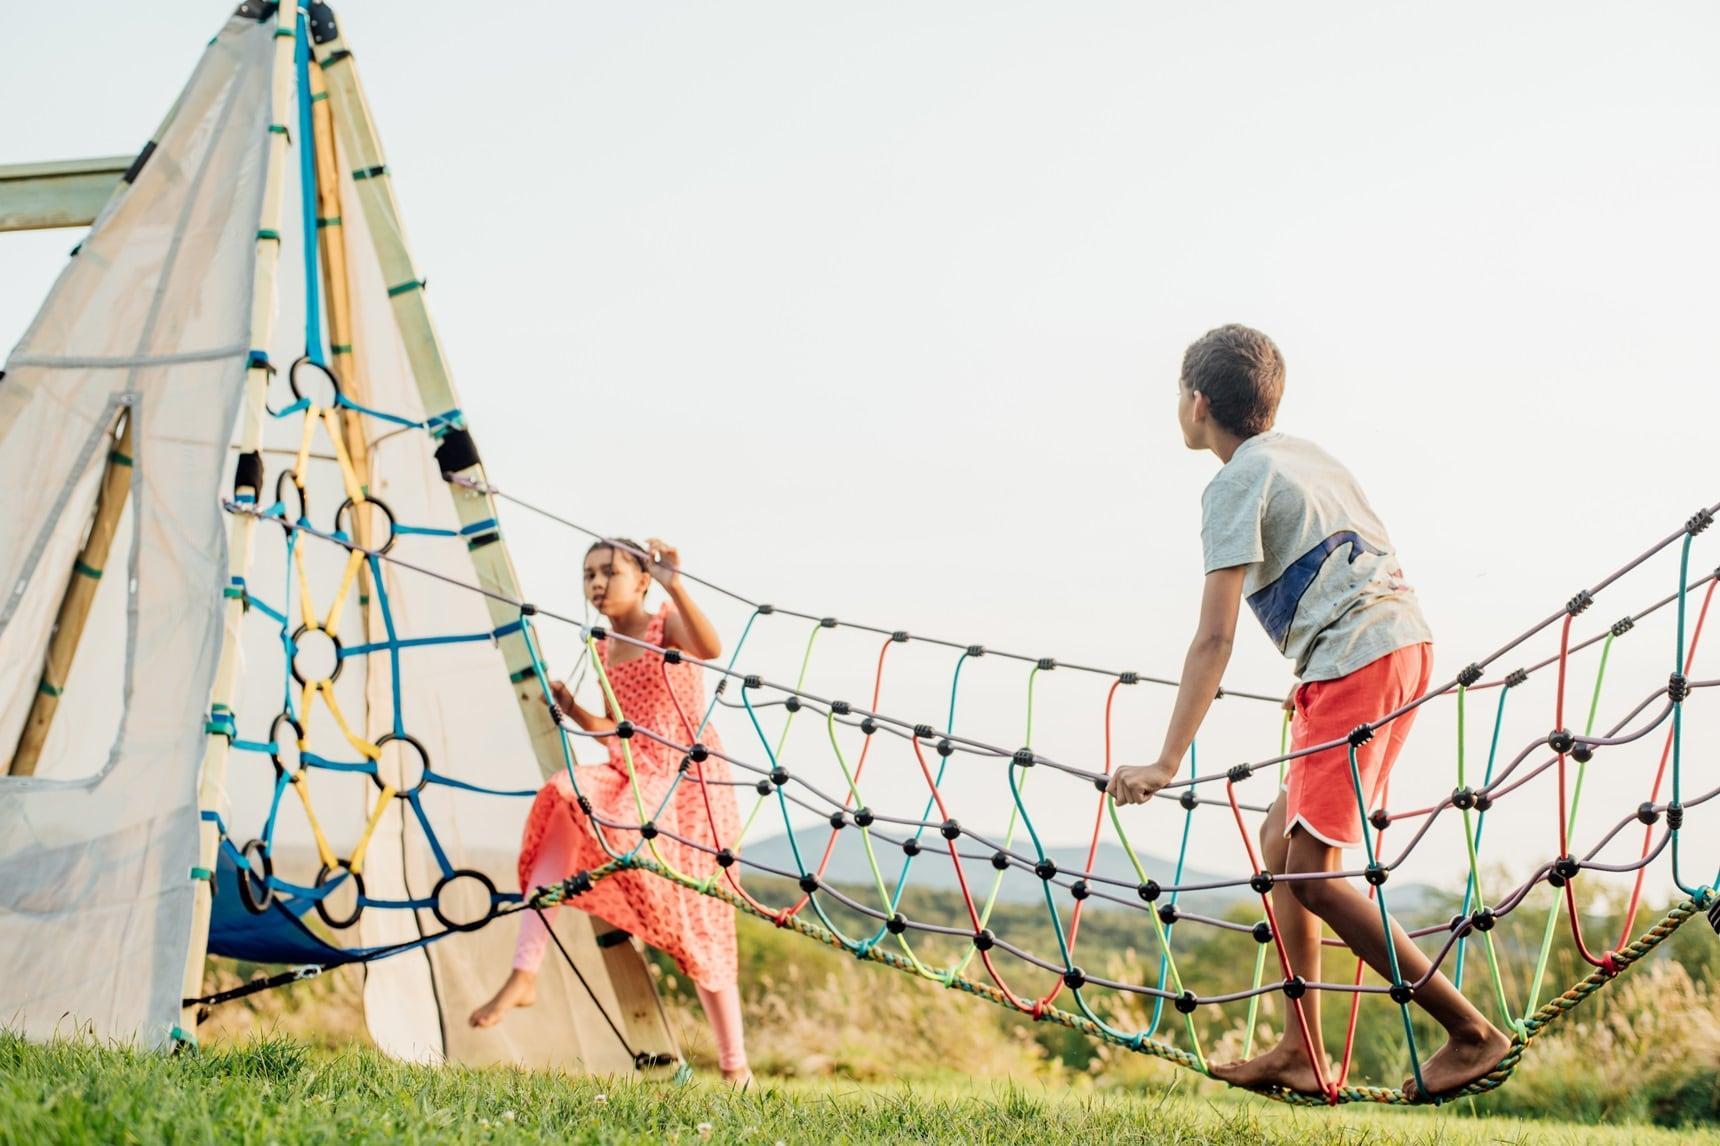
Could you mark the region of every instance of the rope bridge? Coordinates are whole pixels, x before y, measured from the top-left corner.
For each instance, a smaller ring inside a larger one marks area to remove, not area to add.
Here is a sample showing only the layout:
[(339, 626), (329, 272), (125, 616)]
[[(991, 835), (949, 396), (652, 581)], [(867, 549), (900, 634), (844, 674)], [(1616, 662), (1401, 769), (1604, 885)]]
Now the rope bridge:
[[(401, 652), (424, 645), (499, 638), (501, 631), (409, 637), (397, 634), (382, 585), (384, 563), (500, 600), (496, 593), (437, 573), (394, 550), (402, 536), (471, 543), (461, 532), (408, 526), (357, 485), (330, 425), (348, 494), (327, 532), (310, 524), (303, 474), (313, 427), (346, 404), (327, 370), (318, 375), (335, 397), (320, 405), (303, 396), (280, 413), (305, 415), (305, 445), (267, 508), (238, 497), (226, 507), (279, 523), (293, 574), (283, 592), (298, 595), (298, 626), (243, 585), (233, 588), (277, 627), (292, 679), (268, 741), (234, 740), (234, 748), (268, 755), (277, 770), (274, 798), (262, 837), (238, 849), (247, 905), (275, 895), (307, 898), (330, 926), (349, 926), (363, 909), (430, 909), (444, 928), (411, 944), (351, 953), (353, 959), (381, 958), (521, 910), (555, 905), (624, 870), (650, 873), (831, 946), (1121, 1047), (1207, 1072), (1193, 1015), (1201, 1007), (1246, 1002), (1249, 1039), (1262, 997), (1280, 992), (1297, 1009), (1307, 989), (1349, 993), (1352, 1009), (1342, 1064), (1316, 1094), (1271, 1092), (1287, 1103), (1406, 1102), (1399, 1090), (1348, 1085), (1361, 996), (1383, 993), (1399, 1007), (1416, 1077), (1422, 1061), (1408, 1007), (1422, 981), (1363, 984), (1360, 961), (1352, 981), (1308, 983), (1296, 974), (1277, 936), (1269, 890), (1285, 879), (1363, 878), (1386, 921), (1389, 879), (1443, 815), (1460, 817), (1469, 869), (1461, 913), (1448, 924), (1409, 932), (1415, 939), (1441, 938), (1434, 970), (1447, 965), (1461, 987), (1469, 944), (1479, 938), (1498, 1014), (1516, 1039), (1496, 1070), (1458, 1093), (1478, 1094), (1503, 1084), (1532, 1040), (1711, 903), (1714, 881), (1692, 883), (1682, 866), (1679, 841), (1686, 810), (1710, 801), (1720, 789), (1685, 796), (1683, 708), (1691, 696), (1720, 682), (1688, 677), (1720, 571), (1690, 579), (1690, 545), (1720, 507), (1698, 511), (1676, 532), (1439, 688), (1335, 741), (1287, 752), (1263, 761), (1200, 774), (1191, 749), (1188, 772), (1157, 795), (1182, 808), (1181, 848), (1163, 883), (1148, 868), (1103, 790), (1111, 771), (1113, 702), (1123, 687), (1177, 682), (885, 629), (761, 603), (683, 570), (681, 575), (751, 610), (726, 662), (702, 661), (524, 601), (511, 601), (545, 695), (549, 687), (535, 626), (546, 620), (575, 627), (619, 726), (611, 733), (588, 733), (562, 723), (562, 750), (570, 781), (610, 861), (525, 898), (498, 891), (486, 875), (450, 866), (418, 793), (438, 782), (498, 797), (528, 797), (532, 792), (489, 789), (442, 777), (410, 733), (400, 703)], [(1241, 799), (1246, 782), (1308, 753), (1347, 746), (1365, 825), (1365, 868), (1289, 876), (1262, 871), (1244, 813), (1267, 810)], [(1455, 790), (1431, 806), (1401, 810), (1365, 805), (1354, 750), (1395, 719), (1441, 696), (1455, 701), (1459, 731)], [(1558, 776), (1558, 853), (1490, 903), (1482, 890), (1481, 864), (1489, 808), (1551, 770)], [(663, 665), (693, 663), (717, 680), (705, 713), (678, 712), (680, 728), (652, 729), (628, 721), (609, 686), (597, 645), (604, 640), (631, 645)], [(1054, 669), (1106, 677), (1104, 759), (1097, 770), (1061, 762), (1030, 746), (1034, 684)], [(1641, 740), (1664, 730), (1664, 748), (1647, 800), (1579, 856), (1570, 841), (1587, 769), (1597, 753)], [(681, 758), (681, 768), (653, 810), (633, 774), (636, 821), (612, 821), (579, 790), (573, 740), (617, 736), (631, 775), (635, 739), (656, 742)], [(964, 665), (988, 655), (1027, 666), (1029, 746), (1002, 748), (953, 731)], [(443, 872), (430, 897), (390, 902), (364, 895), (363, 852), (387, 804), (405, 799)], [(1676, 609), (1674, 672), (1620, 721), (1595, 731), (1611, 646), (1641, 620), (1670, 607)], [(1088, 900), (1140, 914), (1159, 944), (1157, 980), (1137, 984), (1090, 974), (1077, 961), (1080, 920)], [(725, 759), (757, 794), (738, 838), (710, 841), (673, 834), (655, 823), (682, 783), (703, 787), (702, 762)], [(956, 653), (943, 727), (892, 716), (877, 707), (891, 649), (914, 641)], [(1033, 769), (1090, 786), (1096, 809), (1084, 867), (1060, 869), (1047, 853), (1023, 790)], [(1251, 984), (1227, 993), (1203, 996), (1185, 987), (1173, 940), (1177, 922), (1248, 932), (1259, 944)], [(809, 693), (804, 686), (818, 635), (838, 627), (881, 637), (869, 707)], [(389, 656), (394, 684), (393, 732), (372, 743), (351, 732), (334, 698), (332, 678), (346, 658)], [(1674, 545), (1679, 551), (1678, 589), (1589, 638), (1573, 640), (1573, 622), (1618, 578)], [(1520, 1012), (1511, 1003), (1492, 932), (1543, 882), (1564, 892), (1546, 918), (1531, 989)], [(957, 755), (1001, 765), (1014, 809), (1001, 839), (960, 824), (945, 799), (946, 772)], [(362, 773), (378, 788), (360, 838), (341, 857), (317, 829), (306, 780), (310, 770)], [(1188, 884), (1183, 877), (1194, 811), (1200, 806), (1227, 807), (1243, 842), (1251, 871), (1232, 879)], [(1054, 957), (1031, 952), (989, 928), (1004, 876), (1016, 870), (1039, 879), (1056, 948)], [(1574, 880), (1584, 870), (1635, 874), (1623, 932), (1613, 947), (1592, 951), (1575, 903)], [(286, 788), (295, 790), (313, 826), (322, 867), (314, 885), (291, 884), (271, 874), (269, 862), (276, 814)], [(333, 670), (308, 668), (306, 646), (331, 637), (335, 617), (361, 570), (368, 572), (389, 637), (369, 645), (332, 651)], [(925, 785), (916, 813), (888, 813), (864, 798), (865, 769), (874, 745), (888, 740), (909, 753)], [(1558, 674), (1553, 730), (1506, 758), (1499, 747), (1507, 703), (1517, 686), (1549, 668)], [(809, 626), (805, 653), (793, 685), (737, 668), (758, 622), (774, 616)], [(959, 887), (964, 926), (911, 918), (900, 909), (916, 860), (927, 853), (948, 857)], [(782, 755), (789, 728), (802, 713), (823, 720), (842, 785), (829, 792)], [(1647, 867), (1667, 853), (1686, 901), (1632, 939)], [(1178, 908), (1184, 893), (1245, 888), (1260, 896), (1264, 917), (1251, 926)], [(313, 611), (302, 549), (312, 539), (346, 551), (344, 572), (327, 613)], [(1561, 913), (1589, 975), (1543, 1003), (1541, 993)], [(720, 754), (698, 740), (719, 705), (741, 714), (757, 738), (757, 754)], [(866, 893), (825, 880), (839, 833), (850, 828), (862, 839), (872, 886)], [(1143, 1030), (1121, 1030), (1096, 1012), (1087, 997), (1096, 987), (1151, 999), (1152, 1019)], [(1572, 657), (1599, 646), (1592, 697), (1580, 733), (1567, 727), (1566, 688)], [(769, 806), (787, 829), (792, 868), (748, 859), (744, 841)], [(299, 715), (320, 699), (358, 760), (341, 760), (310, 751)], [(1466, 725), (1475, 694), (1495, 692), (1490, 749), (1480, 770), (1465, 757)], [(1485, 680), (1488, 667), (1556, 625), (1559, 651), (1540, 662)], [(443, 893), (461, 878), (482, 881), (490, 907), (481, 917), (454, 918)], [(700, 877), (675, 868), (655, 841), (666, 838), (712, 857), (719, 874)], [(745, 870), (798, 885), (793, 903), (768, 906), (742, 885)], [(527, 509), (599, 541), (605, 536), (489, 486), (449, 473), (446, 479)], [(384, 781), (377, 763), (391, 741), (411, 748), (417, 779)], [(913, 946), (916, 935), (960, 939), (967, 952), (948, 966), (935, 966)], [(457, 411), (420, 422), (366, 409), (362, 412), (440, 437), (463, 434)], [(1645, 828), (1639, 855), (1628, 863), (1601, 862), (1602, 850), (1638, 822)], [(1129, 859), (1127, 874), (1092, 870), (1107, 823)], [(1002, 956), (1047, 977), (1043, 991), (1012, 987)], [(381, 540), (359, 544), (351, 523), (366, 506), (384, 527)], [(827, 822), (823, 846), (803, 846), (796, 811)], [(1167, 1003), (1187, 1031), (1186, 1048), (1160, 1032)], [(1383, 852), (1385, 829), (1397, 823), (1413, 833), (1390, 859)], [(327, 897), (345, 884), (355, 890), (350, 911), (335, 915)], [(868, 926), (850, 934), (827, 908), (838, 906)], [(1224, 697), (1277, 705), (1277, 697), (1226, 690)], [(863, 738), (852, 762), (841, 744), (845, 729)], [(784, 716), (774, 739), (764, 728), (773, 707)], [(1267, 977), (1269, 954), (1282, 976)]]

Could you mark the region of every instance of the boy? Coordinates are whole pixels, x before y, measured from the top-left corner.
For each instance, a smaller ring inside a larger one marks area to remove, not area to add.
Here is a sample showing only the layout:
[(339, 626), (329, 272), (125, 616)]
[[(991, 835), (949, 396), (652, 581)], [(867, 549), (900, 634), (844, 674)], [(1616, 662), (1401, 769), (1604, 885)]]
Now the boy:
[[(1142, 803), (1173, 778), (1217, 691), (1231, 651), (1240, 601), (1244, 596), (1271, 638), (1294, 664), (1300, 683), (1290, 694), (1293, 748), (1336, 740), (1426, 692), (1431, 669), (1432, 637), (1384, 530), (1351, 474), (1316, 445), (1272, 431), (1285, 373), (1281, 353), (1266, 335), (1238, 324), (1213, 329), (1186, 350), (1179, 382), (1178, 417), (1188, 448), (1212, 451), (1224, 464), (1203, 493), (1204, 591), (1198, 630), (1188, 652), (1171, 722), (1156, 764), (1118, 768), (1107, 789), (1118, 804)], [(1362, 846), (1362, 825), (1346, 746), (1294, 760), (1260, 834), (1266, 870), (1278, 874), (1339, 870), (1343, 849)], [(1295, 974), (1310, 982), (1320, 980), (1321, 920), (1389, 983), (1393, 974), (1377, 908), (1343, 878), (1278, 881), (1270, 892), (1282, 942)], [(1492, 1071), (1510, 1044), (1445, 978), (1437, 974), (1415, 990), (1414, 1000), (1447, 1030), (1447, 1044), (1421, 1064), (1429, 1095), (1448, 1093)], [(1293, 1006), (1281, 1043), (1254, 1059), (1214, 1068), (1213, 1075), (1237, 1086), (1319, 1093), (1327, 1071), (1316, 991), (1300, 1000), (1307, 1031)], [(1413, 711), (1384, 726), (1356, 755), (1364, 793), (1374, 802), (1411, 727)], [(1393, 922), (1391, 936), (1403, 982), (1418, 983), (1431, 963)]]

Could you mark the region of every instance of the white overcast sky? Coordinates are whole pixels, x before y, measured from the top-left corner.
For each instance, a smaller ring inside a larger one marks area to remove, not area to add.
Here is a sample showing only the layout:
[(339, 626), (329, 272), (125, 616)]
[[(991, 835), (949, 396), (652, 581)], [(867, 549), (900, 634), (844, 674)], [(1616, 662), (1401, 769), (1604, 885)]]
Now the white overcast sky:
[[(1720, 256), (1720, 11), (1706, 5), (952, 3), (460, 4), (419, 1), (342, 7), (466, 413), (497, 483), (603, 530), (673, 539), (690, 568), (780, 605), (1075, 661), (1176, 675), (1199, 594), (1198, 500), (1216, 460), (1181, 448), (1171, 392), (1183, 346), (1211, 325), (1242, 320), (1271, 332), (1290, 364), (1280, 428), (1318, 440), (1350, 464), (1384, 516), (1433, 625), (1447, 676), (1720, 497), (1715, 340)], [(149, 6), (96, 1), (14, 6), (5, 13), (0, 162), (133, 152), (146, 140), (230, 6), (182, 0)], [(0, 343), (14, 343), (77, 236), (58, 232), (0, 237)], [(1063, 672), (1041, 679), (1036, 747), (1096, 767), (1103, 688)], [(995, 660), (974, 667), (957, 726), (1007, 746), (1021, 741), (1025, 671)], [(511, 516), (517, 558), (533, 598), (577, 606), (576, 542)], [(1582, 823), (1589, 832), (1645, 799), (1661, 743), (1657, 737), (1597, 762)], [(1602, 715), (1621, 715), (1672, 667), (1671, 629), (1658, 624), (1619, 643)], [(951, 656), (910, 646), (885, 684), (884, 708), (942, 725)], [(1395, 802), (1428, 802), (1454, 786), (1454, 734), (1446, 705), (1412, 737)], [(1216, 708), (1202, 763), (1216, 767), (1277, 750), (1273, 712), (1233, 702)], [(876, 642), (842, 635), (819, 646), (808, 688), (864, 700)], [(1521, 792), (1503, 858), (1518, 866), (1555, 854), (1552, 777)], [(952, 812), (995, 827), (1009, 807), (1000, 771), (979, 762), (950, 785)], [(1142, 688), (1119, 701), (1119, 757), (1151, 758), (1168, 696)], [(1580, 635), (1673, 589), (1677, 565), (1663, 557), (1603, 596)], [(1077, 840), (1093, 811), (1079, 785), (1035, 776), (1048, 837)], [(1231, 683), (1277, 693), (1290, 673), (1245, 614)], [(1686, 792), (1715, 785), (1716, 701), (1692, 704)], [(1217, 810), (1197, 821), (1195, 859), (1233, 869), (1242, 857), (1234, 829)], [(1550, 684), (1513, 698), (1510, 748), (1552, 727)], [(790, 679), (804, 633), (780, 621), (760, 638), (760, 671)], [(1462, 839), (1449, 818), (1436, 828), (1420, 878), (1449, 884)], [(1139, 844), (1171, 851), (1180, 811), (1136, 813)], [(1692, 835), (1693, 875), (1706, 882), (1720, 854), (1713, 832)], [(1719, 528), (1697, 541), (1695, 569), (1720, 561)], [(1486, 701), (1472, 724), (1471, 755), (1484, 752)], [(713, 606), (732, 641), (742, 613)], [(757, 750), (730, 721), (730, 748)], [(1587, 697), (1592, 656), (1571, 690)], [(1718, 651), (1695, 674), (1720, 675)]]

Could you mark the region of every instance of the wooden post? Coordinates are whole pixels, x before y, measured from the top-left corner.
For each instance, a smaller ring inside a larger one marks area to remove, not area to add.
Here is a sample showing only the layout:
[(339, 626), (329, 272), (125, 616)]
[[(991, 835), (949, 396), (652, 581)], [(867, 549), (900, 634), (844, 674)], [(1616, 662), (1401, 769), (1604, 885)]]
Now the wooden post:
[(0, 772), (14, 776), (33, 776), (51, 728), (94, 600), (131, 486), (133, 422), (129, 409), (120, 411), (86, 539), (75, 560), (55, 622), (40, 681), (9, 769)]
[[(253, 280), (250, 347), (265, 348), (271, 346), (280, 251), (279, 233), (289, 138), (285, 132), (269, 131)], [(230, 707), (238, 684), (244, 601), (232, 595), (224, 601), (222, 649), (211, 693), (211, 706)], [(192, 927), (181, 998), (201, 996), (211, 917), (212, 882), (197, 882)], [(246, 374), (246, 387), (236, 438), (241, 451), (255, 451), (261, 442), (269, 364), (253, 360)], [(277, 20), (272, 77), (270, 124), (279, 126), (291, 122), (295, 38), (278, 33), (290, 25)], [(218, 731), (208, 734), (199, 783), (199, 808), (204, 813), (218, 813), (224, 801), (229, 738)], [(230, 574), (242, 578), (250, 563), (256, 519), (248, 514), (234, 516), (229, 535)], [(207, 872), (217, 871), (220, 837), (216, 823), (205, 817), (199, 823), (199, 865)], [(195, 1007), (183, 1007), (177, 1037), (190, 1042), (196, 1023)], [(284, 9), (284, 20), (291, 22), (293, 8)]]

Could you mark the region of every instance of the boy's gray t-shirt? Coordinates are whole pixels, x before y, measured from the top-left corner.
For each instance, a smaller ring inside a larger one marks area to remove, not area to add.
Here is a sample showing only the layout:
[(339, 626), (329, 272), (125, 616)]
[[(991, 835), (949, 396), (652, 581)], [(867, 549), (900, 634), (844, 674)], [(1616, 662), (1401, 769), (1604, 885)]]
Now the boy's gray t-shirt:
[(1246, 565), (1243, 594), (1279, 650), (1294, 661), (1297, 676), (1305, 681), (1336, 680), (1397, 649), (1433, 640), (1413, 590), (1406, 582), (1386, 532), (1351, 473), (1315, 444), (1275, 431), (1247, 438), (1208, 485), (1203, 495), (1202, 537), (1206, 572)]

